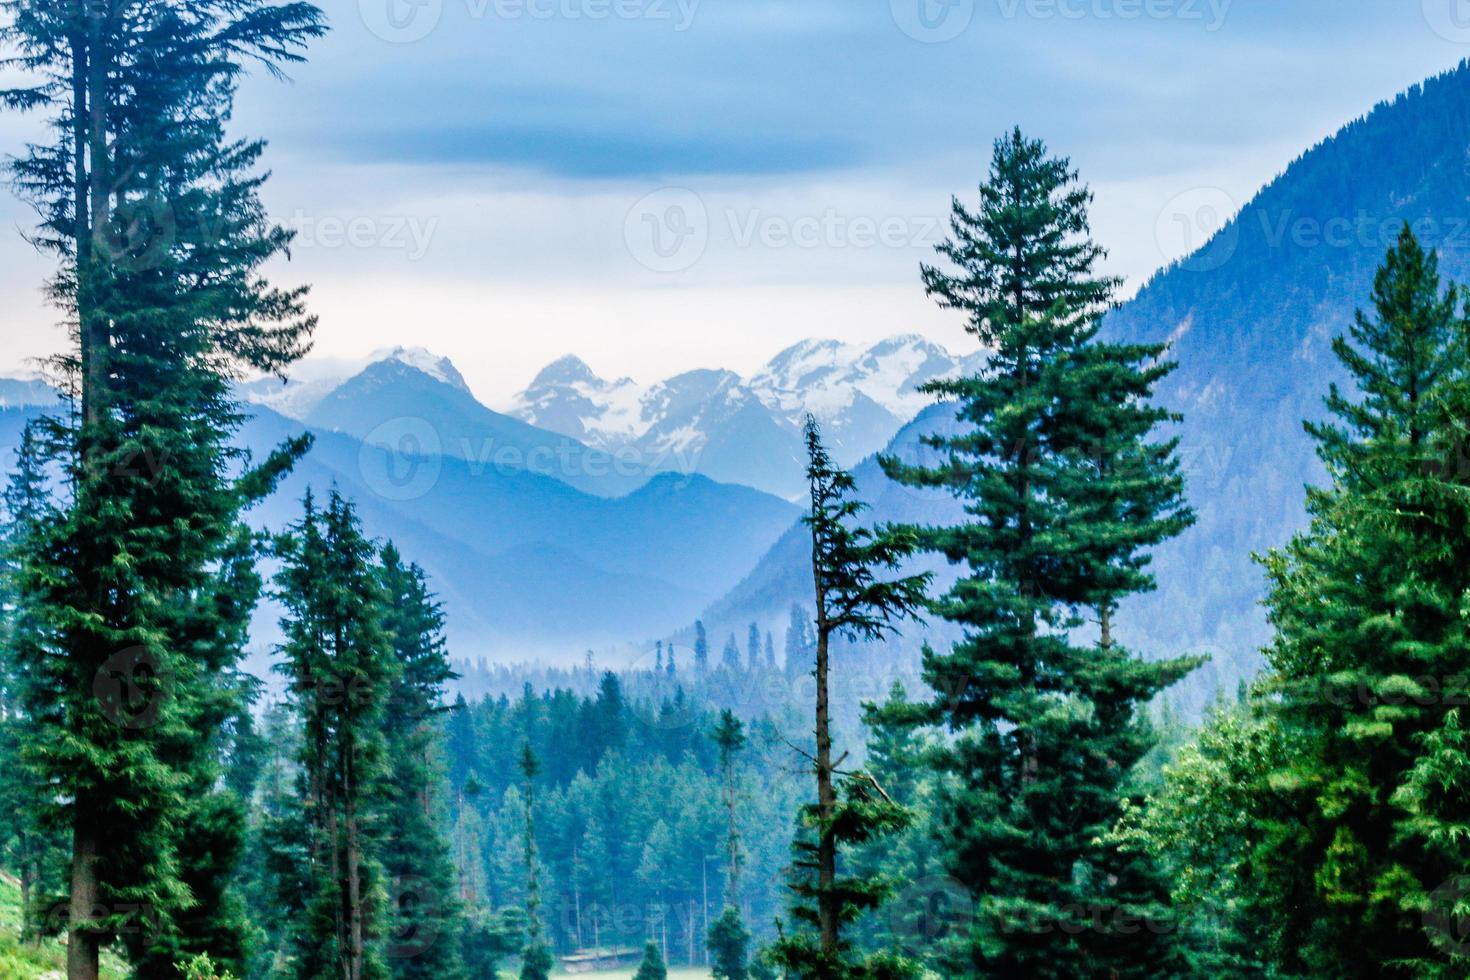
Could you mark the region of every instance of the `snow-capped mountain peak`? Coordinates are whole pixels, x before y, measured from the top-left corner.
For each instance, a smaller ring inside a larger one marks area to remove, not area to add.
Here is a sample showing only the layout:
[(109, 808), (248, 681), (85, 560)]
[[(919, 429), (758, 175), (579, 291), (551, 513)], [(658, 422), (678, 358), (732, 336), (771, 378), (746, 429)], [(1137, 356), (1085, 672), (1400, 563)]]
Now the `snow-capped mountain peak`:
[(240, 384), (238, 394), (247, 402), (262, 405), (293, 419), (305, 420), (318, 405), (345, 382), (377, 364), (396, 363), (404, 365), (467, 393), (472, 393), (462, 375), (449, 359), (420, 347), (394, 346), (377, 349), (366, 357), (353, 359), (309, 358), (291, 366), (285, 382), (271, 376)]
[(602, 381), (583, 360), (572, 354), (567, 354), (542, 369), (533, 380), (529, 390), (552, 386), (586, 384), (602, 385)]
[(965, 369), (968, 363), (921, 336), (910, 333), (867, 346), (820, 338), (804, 340), (782, 351), (749, 379), (727, 370), (693, 370), (645, 387), (626, 378), (612, 383), (599, 378), (581, 359), (568, 355), (548, 365), (514, 401), (511, 413), (530, 423), (615, 452), (635, 451), (672, 468), (695, 469), (724, 479), (777, 489), (771, 480), (782, 480), (780, 492), (789, 492), (800, 477), (801, 425), (809, 412), (822, 422), (835, 457), (846, 466), (877, 450), (933, 400), (916, 390), (924, 382)]
[(380, 349), (369, 355), (363, 368), (388, 361), (398, 362), (415, 369), (439, 381), (457, 388), (467, 393), (472, 393), (462, 375), (448, 358), (436, 354), (422, 347), (395, 346)]

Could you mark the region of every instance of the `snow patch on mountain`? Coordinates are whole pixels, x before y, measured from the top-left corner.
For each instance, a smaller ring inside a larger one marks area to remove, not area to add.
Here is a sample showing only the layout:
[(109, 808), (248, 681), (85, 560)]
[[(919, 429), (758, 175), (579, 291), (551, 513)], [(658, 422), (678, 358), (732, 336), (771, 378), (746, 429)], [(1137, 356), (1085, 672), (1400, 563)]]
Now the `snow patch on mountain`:
[(422, 347), (393, 346), (379, 349), (363, 358), (351, 359), (327, 358), (309, 358), (292, 365), (285, 381), (275, 377), (260, 378), (240, 384), (236, 391), (245, 402), (261, 405), (295, 420), (302, 421), (344, 383), (376, 364), (391, 362), (401, 363), (453, 387), (472, 394), (462, 375), (448, 358), (433, 353)]
[(827, 339), (807, 339), (781, 352), (748, 380), (730, 371), (694, 371), (644, 387), (627, 378), (612, 382), (603, 380), (584, 362), (569, 354), (543, 369), (528, 388), (516, 396), (509, 412), (526, 421), (611, 451), (633, 448), (656, 454), (694, 453), (713, 443), (736, 445), (743, 439), (738, 426), (759, 426), (767, 449), (772, 438), (797, 439), (806, 413), (822, 421), (835, 453), (846, 465), (877, 449), (933, 400), (917, 390), (926, 381), (972, 369), (978, 359), (958, 358), (924, 337), (909, 333), (868, 346)]

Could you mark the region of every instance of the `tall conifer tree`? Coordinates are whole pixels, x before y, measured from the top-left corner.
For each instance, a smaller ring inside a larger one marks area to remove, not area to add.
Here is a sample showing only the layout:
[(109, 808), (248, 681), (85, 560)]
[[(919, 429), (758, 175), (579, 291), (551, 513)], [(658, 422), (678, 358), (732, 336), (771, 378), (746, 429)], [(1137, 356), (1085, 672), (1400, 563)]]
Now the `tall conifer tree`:
[(841, 930), (865, 911), (875, 908), (887, 894), (886, 882), (841, 873), (841, 851), (899, 829), (907, 823), (907, 813), (890, 798), (869, 774), (841, 770), (846, 754), (835, 755), (830, 714), (830, 650), (833, 637), (870, 641), (883, 640), (924, 605), (930, 574), (900, 575), (901, 566), (913, 551), (916, 538), (907, 530), (891, 528), (870, 529), (853, 526), (866, 507), (853, 497), (855, 483), (851, 475), (835, 466), (824, 446), (816, 419), (808, 417), (804, 431), (808, 456), (809, 511), (804, 520), (810, 529), (815, 608), (815, 755), (811, 758), (817, 802), (804, 808), (802, 817), (815, 839), (798, 841), (795, 915), (807, 929), (782, 936), (773, 951), (774, 960), (804, 980), (883, 980), (913, 975), (913, 966), (890, 952), (858, 957)]
[(353, 507), (333, 490), (324, 511), (307, 495), (304, 516), (276, 545), (283, 566), (276, 578), (276, 598), (284, 605), (282, 663), (302, 724), (300, 795), (308, 817), (310, 879), (301, 889), (306, 907), (289, 911), (295, 922), (295, 975), (303, 979), (332, 975), (349, 980), (376, 980), (387, 975), (382, 939), (387, 919), (380, 898), (386, 891), (380, 861), (383, 828), (380, 819), (390, 769), (384, 727), (389, 699), (399, 678), (399, 667), (384, 622), (385, 599), (374, 545), (363, 536)]
[(739, 907), (739, 879), (742, 862), (742, 850), (737, 820), (738, 806), (738, 789), (736, 767), (737, 756), (747, 743), (743, 725), (728, 708), (721, 712), (714, 734), (714, 741), (717, 748), (722, 800), (726, 818), (725, 850), (726, 860), (724, 909), (709, 930), (708, 944), (712, 957), (714, 975), (721, 980), (746, 980), (750, 934), (743, 921)]
[(551, 950), (546, 938), (541, 912), (542, 899), (540, 873), (540, 860), (536, 834), (535, 813), (535, 782), (543, 768), (528, 740), (523, 746), (519, 762), (519, 768), (523, 783), (524, 813), (523, 836), (523, 853), (526, 882), (526, 941), (522, 951), (521, 980), (547, 980), (554, 962)]
[(381, 858), (393, 902), (389, 962), (393, 976), (402, 980), (454, 980), (465, 975), (459, 940), (461, 921), (449, 845), (442, 832), (445, 774), (437, 743), (440, 717), (449, 709), (444, 705), (445, 686), (456, 677), (447, 662), (443, 636), (444, 616), (419, 566), (406, 563), (391, 542), (382, 549), (380, 572), (385, 603), (385, 625), (398, 666), (386, 720), (385, 736), (391, 765), (385, 818), (389, 830)]
[[(944, 803), (951, 869), (981, 900), (976, 924), (955, 950), (951, 970), (989, 975), (1152, 977), (1174, 968), (1173, 942), (1139, 924), (1162, 913), (1163, 884), (1100, 839), (1116, 820), (1128, 773), (1151, 745), (1137, 708), (1193, 668), (1193, 660), (1145, 663), (1117, 643), (1112, 615), (1121, 599), (1148, 588), (1147, 549), (1190, 523), (1172, 443), (1145, 441), (1167, 415), (1148, 403), (1153, 384), (1169, 370), (1161, 347), (1107, 345), (1096, 338), (1118, 283), (1093, 271), (1104, 251), (1089, 239), (1088, 194), (1069, 165), (1017, 131), (998, 141), (976, 211), (954, 202), (951, 237), (937, 249), (954, 268), (923, 267), (925, 289), (945, 308), (959, 311), (992, 356), (978, 375), (934, 382), (926, 391), (957, 403), (961, 432), (925, 440), (941, 459), (934, 468), (884, 461), (890, 476), (909, 485), (945, 488), (963, 501), (970, 520), (956, 526), (918, 529), (922, 545), (966, 570), (934, 609), (965, 630), (950, 652), (925, 655), (924, 678), (941, 696), (915, 717), (947, 726), (957, 737), (936, 753), (939, 767), (959, 780)], [(1077, 636), (1090, 615), (1103, 623), (1096, 643)]]
[[(278, 371), (302, 352), (311, 324), (302, 309), (303, 292), (273, 290), (258, 271), (289, 244), (290, 233), (270, 225), (258, 200), (260, 143), (233, 141), (224, 134), (239, 77), (249, 62), (277, 72), (324, 30), (319, 10), (307, 3), (272, 4), (267, 0), (152, 0), (133, 4), (76, 0), (5, 0), (0, 5), (0, 42), (15, 54), (5, 62), (26, 87), (0, 92), (0, 105), (49, 113), (51, 141), (31, 146), (10, 168), (14, 183), (41, 213), (35, 243), (60, 263), (49, 293), (71, 322), (72, 348), (55, 363), (74, 396), (75, 415), (52, 421), (50, 444), (64, 464), (68, 498), (28, 560), (21, 588), (41, 627), (26, 651), (27, 762), (55, 791), (44, 804), (71, 835), (68, 974), (74, 980), (96, 980), (100, 947), (122, 932), (139, 970), (155, 971), (154, 958), (220, 941), (235, 927), (217, 916), (221, 869), (208, 853), (181, 854), (179, 848), (206, 841), (225, 862), (239, 823), (229, 801), (215, 794), (219, 719), (234, 714), (236, 634), (209, 635), (235, 613), (213, 604), (217, 575), (239, 570), (236, 513), (271, 487), (266, 474), (232, 480), (230, 377), (246, 370)], [(129, 918), (144, 907), (157, 928), (137, 929)]]
[(1268, 650), (1268, 714), (1289, 745), (1288, 760), (1269, 775), (1268, 797), (1283, 808), (1258, 812), (1251, 872), (1276, 929), (1273, 957), (1283, 970), (1341, 977), (1466, 975), (1470, 957), (1456, 932), (1470, 883), (1470, 769), (1464, 761), (1470, 632), (1465, 613), (1470, 577), (1463, 546), (1470, 537), (1470, 470), (1465, 465), (1470, 425), (1470, 337), (1458, 287), (1442, 287), (1436, 254), (1426, 252), (1406, 226), (1375, 278), (1371, 312), (1362, 312), (1333, 349), (1353, 380), (1353, 393), (1333, 386), (1325, 400), (1332, 421), (1307, 425), (1327, 470), (1329, 485), (1307, 492), (1311, 526), (1266, 560), (1272, 587), (1267, 606), (1277, 635)]

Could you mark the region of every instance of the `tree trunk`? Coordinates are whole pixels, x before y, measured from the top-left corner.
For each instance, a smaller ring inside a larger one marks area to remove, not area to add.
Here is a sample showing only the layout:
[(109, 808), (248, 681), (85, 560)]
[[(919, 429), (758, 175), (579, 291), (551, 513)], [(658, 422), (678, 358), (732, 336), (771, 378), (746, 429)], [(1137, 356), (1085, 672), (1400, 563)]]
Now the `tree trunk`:
[(737, 906), (739, 895), (739, 841), (736, 820), (737, 804), (733, 757), (725, 759), (725, 790), (727, 813), (727, 890), (726, 903), (731, 907)]
[[(77, 0), (77, 26), (72, 38), (73, 176), (79, 357), (82, 368), (80, 393), (84, 423), (78, 447), (80, 480), (88, 480), (89, 426), (99, 420), (102, 395), (101, 352), (88, 287), (92, 257), (92, 217), (106, 152), (106, 71), (101, 49), (102, 11), (94, 12), (87, 0)], [(67, 961), (67, 980), (96, 980), (99, 976), (100, 937), (92, 928), (101, 899), (97, 868), (100, 849), (100, 830), (96, 822), (96, 806), (90, 798), (80, 795), (72, 802), (72, 844)], [(86, 664), (78, 665), (85, 675)], [(100, 343), (107, 343), (104, 331)]]
[[(829, 710), (828, 669), (829, 634), (823, 620), (818, 627), (816, 663), (816, 771), (819, 815), (821, 823), (817, 852), (818, 874), (818, 919), (821, 947), (824, 954), (835, 957), (838, 945), (838, 901), (833, 889), (836, 876), (836, 841), (831, 825), (836, 809)], [(819, 612), (820, 619), (825, 620), (825, 616)]]
[(32, 853), (33, 841), (30, 835), (22, 835), (20, 839), (20, 849), (22, 856), (20, 864), (21, 914), (21, 942), (29, 942), (34, 938), (40, 940), (34, 925), (31, 905), (33, 888), (35, 880), (35, 861)]
[(73, 852), (71, 874), (67, 968), (68, 980), (98, 980), (100, 943), (98, 935), (89, 929), (99, 905), (99, 891), (96, 867), (99, 854), (100, 836), (93, 817), (95, 810), (88, 799), (79, 798), (76, 802), (73, 832)]
[(348, 898), (349, 932), (349, 980), (358, 980), (362, 977), (364, 952), (363, 903), (361, 883), (361, 846), (356, 807), (350, 789), (345, 802), (345, 816), (347, 840), (346, 867)]

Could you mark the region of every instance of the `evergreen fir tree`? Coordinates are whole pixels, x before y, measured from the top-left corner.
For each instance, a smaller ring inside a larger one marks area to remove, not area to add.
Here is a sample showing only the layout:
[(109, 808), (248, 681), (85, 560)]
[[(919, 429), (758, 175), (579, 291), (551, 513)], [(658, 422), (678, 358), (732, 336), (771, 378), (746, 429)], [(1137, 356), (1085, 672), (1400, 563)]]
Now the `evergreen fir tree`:
[(715, 980), (747, 980), (748, 970), (747, 962), (750, 934), (743, 922), (738, 909), (727, 905), (709, 929), (708, 944), (711, 956), (711, 973)]
[(651, 939), (645, 943), (643, 957), (632, 980), (667, 980), (668, 973), (658, 943)]
[(294, 970), (302, 980), (330, 974), (369, 980), (388, 976), (381, 938), (387, 918), (380, 899), (386, 889), (379, 858), (383, 848), (381, 819), (390, 770), (384, 726), (389, 700), (402, 674), (384, 620), (386, 601), (374, 545), (363, 536), (353, 506), (333, 490), (325, 510), (319, 511), (311, 494), (306, 497), (303, 517), (276, 544), (283, 567), (276, 577), (276, 597), (284, 607), (282, 665), (302, 726), (299, 794), (308, 817), (309, 879), (300, 889), (305, 907), (286, 910), (295, 919)]
[[(1153, 977), (1178, 966), (1172, 932), (1138, 927), (1166, 914), (1164, 883), (1150, 868), (1101, 840), (1119, 815), (1130, 771), (1152, 743), (1138, 708), (1193, 668), (1195, 660), (1144, 663), (1117, 643), (1112, 616), (1120, 600), (1151, 587), (1146, 550), (1189, 525), (1173, 443), (1145, 441), (1170, 416), (1148, 403), (1153, 385), (1171, 369), (1160, 346), (1118, 346), (1096, 339), (1118, 283), (1093, 272), (1104, 251), (1089, 239), (1089, 193), (1066, 161), (1049, 157), (1044, 146), (1015, 132), (998, 141), (977, 211), (955, 202), (951, 238), (937, 248), (956, 270), (923, 267), (925, 289), (945, 308), (959, 311), (993, 356), (980, 374), (930, 383), (926, 391), (957, 402), (962, 432), (924, 440), (941, 458), (933, 468), (883, 460), (889, 475), (906, 484), (947, 489), (963, 501), (970, 520), (957, 526), (917, 529), (923, 547), (966, 567), (966, 573), (933, 608), (965, 631), (949, 653), (926, 653), (924, 679), (940, 696), (914, 719), (947, 725), (958, 737), (935, 753), (938, 767), (959, 780), (942, 801), (951, 869), (982, 901), (974, 929), (955, 947), (949, 969), (987, 975)], [(1096, 643), (1076, 636), (1090, 612), (1101, 623)]]
[(741, 659), (739, 647), (734, 634), (729, 635), (722, 651), (721, 664), (722, 668), (732, 674), (740, 672), (741, 666)]
[(759, 669), (761, 664), (761, 632), (757, 624), (753, 622), (748, 626), (747, 645), (747, 662), (748, 670), (753, 673)]
[(708, 639), (703, 621), (696, 621), (695, 626), (694, 656), (696, 673), (701, 676), (707, 673), (709, 664), (709, 654)]
[(841, 931), (860, 914), (877, 906), (887, 894), (886, 883), (841, 874), (840, 851), (902, 828), (907, 822), (907, 812), (893, 802), (869, 773), (841, 771), (842, 756), (834, 755), (830, 714), (830, 647), (833, 636), (866, 641), (882, 641), (923, 605), (930, 574), (897, 575), (914, 546), (914, 535), (901, 529), (853, 527), (866, 506), (852, 497), (856, 486), (851, 475), (835, 466), (824, 447), (816, 419), (808, 417), (805, 430), (810, 508), (805, 520), (811, 532), (815, 607), (815, 755), (812, 759), (817, 801), (803, 809), (803, 821), (816, 837), (798, 842), (795, 916), (806, 926), (815, 927), (815, 935), (805, 931), (783, 935), (772, 951), (777, 963), (804, 980), (850, 980), (912, 976), (915, 971), (902, 957), (887, 953), (858, 957)]
[(736, 757), (746, 744), (745, 728), (730, 710), (722, 711), (713, 735), (718, 751), (722, 801), (726, 815), (725, 849), (726, 857), (724, 910), (710, 929), (707, 942), (711, 953), (714, 975), (722, 980), (745, 980), (749, 935), (739, 911), (739, 879), (741, 864), (741, 844), (737, 821), (738, 793), (736, 778)]
[(523, 746), (520, 761), (520, 768), (524, 790), (524, 804), (523, 851), (526, 880), (526, 904), (527, 940), (522, 952), (521, 980), (547, 980), (553, 965), (551, 950), (545, 939), (541, 913), (540, 863), (535, 828), (535, 781), (541, 770), (541, 764), (527, 741)]
[(40, 910), (56, 907), (62, 892), (62, 866), (68, 851), (56, 833), (42, 822), (35, 804), (44, 794), (44, 786), (23, 760), (27, 721), (22, 705), (24, 679), (19, 651), (39, 643), (36, 618), (28, 608), (21, 577), (36, 536), (55, 515), (48, 491), (37, 427), (29, 424), (23, 431), (14, 466), (0, 502), (0, 654), (0, 812), (8, 815), (0, 836), (6, 863), (18, 879), (20, 888), (19, 939), (24, 942), (40, 939)]
[(448, 710), (444, 704), (445, 685), (457, 677), (448, 667), (443, 636), (444, 616), (418, 565), (406, 564), (391, 542), (382, 549), (380, 574), (385, 601), (385, 626), (399, 667), (384, 731), (391, 766), (386, 824), (392, 829), (383, 849), (382, 862), (392, 899), (389, 953), (392, 976), (403, 979), (452, 980), (465, 975), (458, 942), (460, 918), (449, 846), (440, 830), (443, 770), (438, 751), (438, 718)]
[[(170, 0), (137, 4), (5, 0), (0, 5), (0, 41), (13, 55), (6, 63), (27, 87), (0, 92), (0, 105), (49, 112), (52, 137), (9, 165), (13, 182), (41, 213), (35, 243), (60, 262), (49, 295), (69, 320), (73, 349), (55, 364), (76, 396), (74, 416), (52, 420), (47, 442), (65, 468), (66, 501), (30, 554), (21, 577), (24, 601), (42, 627), (39, 641), (16, 650), (26, 672), (24, 757), (33, 772), (55, 790), (37, 804), (70, 834), (68, 977), (96, 979), (100, 948), (121, 933), (138, 970), (157, 973), (159, 958), (239, 941), (234, 902), (218, 902), (242, 827), (237, 804), (218, 792), (218, 724), (236, 712), (238, 636), (226, 627), (241, 611), (216, 604), (217, 579), (240, 572), (237, 512), (269, 491), (289, 456), (232, 481), (234, 413), (228, 382), (238, 371), (278, 371), (301, 353), (311, 326), (298, 291), (274, 291), (258, 271), (290, 242), (290, 234), (267, 223), (258, 198), (260, 143), (229, 140), (224, 132), (242, 69), (252, 61), (277, 72), (324, 30), (320, 12), (308, 3), (272, 4), (265, 0)], [(139, 930), (124, 910), (148, 907), (158, 927)], [(249, 598), (227, 582), (220, 597), (231, 603)]]
[(794, 679), (805, 673), (809, 673), (814, 659), (814, 643), (811, 633), (811, 616), (798, 604), (793, 604), (784, 641), (785, 671), (788, 679)]
[(1277, 635), (1268, 650), (1268, 714), (1291, 746), (1287, 757), (1265, 780), (1280, 810), (1257, 809), (1250, 872), (1274, 925), (1273, 959), (1283, 971), (1344, 977), (1379, 975), (1380, 970), (1416, 977), (1458, 977), (1470, 969), (1470, 952), (1457, 942), (1452, 926), (1470, 869), (1470, 790), (1463, 758), (1462, 710), (1467, 693), (1470, 631), (1464, 612), (1470, 579), (1462, 548), (1470, 533), (1470, 473), (1463, 464), (1470, 405), (1470, 327), (1461, 312), (1462, 291), (1441, 285), (1436, 254), (1426, 253), (1407, 226), (1375, 277), (1372, 312), (1362, 312), (1333, 349), (1353, 380), (1356, 397), (1333, 386), (1325, 400), (1332, 422), (1309, 425), (1330, 483), (1308, 491), (1309, 528), (1266, 561), (1272, 587), (1267, 607)]

